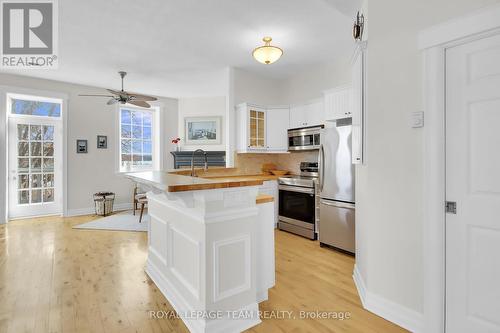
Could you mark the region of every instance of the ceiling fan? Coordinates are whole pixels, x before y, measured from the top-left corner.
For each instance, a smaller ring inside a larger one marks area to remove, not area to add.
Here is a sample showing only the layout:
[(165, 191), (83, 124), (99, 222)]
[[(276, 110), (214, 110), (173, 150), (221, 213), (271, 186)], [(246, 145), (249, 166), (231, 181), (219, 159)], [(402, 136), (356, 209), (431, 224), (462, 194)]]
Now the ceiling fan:
[(158, 99), (155, 97), (132, 93), (123, 90), (123, 85), (124, 77), (128, 74), (123, 71), (118, 71), (121, 78), (121, 89), (120, 91), (109, 89), (105, 89), (112, 95), (97, 95), (79, 94), (79, 96), (98, 97), (106, 97), (110, 98), (107, 103), (108, 105), (112, 105), (116, 103), (126, 104), (130, 104), (145, 108), (149, 108), (152, 106), (147, 102), (151, 101), (155, 101)]

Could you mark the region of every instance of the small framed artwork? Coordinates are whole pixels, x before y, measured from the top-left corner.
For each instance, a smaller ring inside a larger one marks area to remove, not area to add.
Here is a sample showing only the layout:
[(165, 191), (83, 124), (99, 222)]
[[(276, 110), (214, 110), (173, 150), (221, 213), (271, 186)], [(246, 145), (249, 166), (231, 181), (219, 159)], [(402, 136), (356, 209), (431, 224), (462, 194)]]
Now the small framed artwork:
[(221, 143), (221, 117), (185, 117), (185, 145), (196, 145), (219, 144)]
[(100, 149), (107, 149), (107, 136), (99, 135), (97, 137), (97, 148)]
[(81, 154), (82, 153), (87, 153), (88, 151), (87, 146), (87, 140), (79, 139), (77, 141), (77, 153)]

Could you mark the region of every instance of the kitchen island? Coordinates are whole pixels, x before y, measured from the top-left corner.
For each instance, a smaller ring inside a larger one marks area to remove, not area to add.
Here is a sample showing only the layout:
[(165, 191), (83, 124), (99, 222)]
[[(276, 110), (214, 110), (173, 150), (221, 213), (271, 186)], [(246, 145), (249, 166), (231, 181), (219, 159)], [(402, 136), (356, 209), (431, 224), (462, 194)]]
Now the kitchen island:
[(218, 179), (202, 178), (157, 171), (127, 174), (126, 176), (147, 189), (149, 220), (148, 230), (148, 255), (146, 271), (177, 312), (191, 332), (240, 332), (260, 323), (258, 303), (267, 299), (268, 289), (274, 286), (274, 207), (273, 196), (258, 196), (258, 186), (263, 183), (263, 179)]

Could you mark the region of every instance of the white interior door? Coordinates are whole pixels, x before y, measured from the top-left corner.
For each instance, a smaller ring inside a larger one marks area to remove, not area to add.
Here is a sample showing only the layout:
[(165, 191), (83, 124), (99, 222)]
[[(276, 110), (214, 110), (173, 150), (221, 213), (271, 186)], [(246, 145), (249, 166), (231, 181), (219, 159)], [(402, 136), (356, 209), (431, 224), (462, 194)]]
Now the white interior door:
[(446, 213), (446, 332), (465, 332), (469, 333), (500, 332), (500, 134), (500, 36), (496, 35), (450, 48), (446, 53), (446, 201), (456, 202), (456, 214)]
[(61, 121), (43, 118), (35, 116), (31, 117), (9, 117), (9, 131), (8, 135), (9, 141), (9, 201), (9, 218), (15, 218), (55, 214), (62, 213), (62, 198), (61, 194), (62, 174), (62, 136)]

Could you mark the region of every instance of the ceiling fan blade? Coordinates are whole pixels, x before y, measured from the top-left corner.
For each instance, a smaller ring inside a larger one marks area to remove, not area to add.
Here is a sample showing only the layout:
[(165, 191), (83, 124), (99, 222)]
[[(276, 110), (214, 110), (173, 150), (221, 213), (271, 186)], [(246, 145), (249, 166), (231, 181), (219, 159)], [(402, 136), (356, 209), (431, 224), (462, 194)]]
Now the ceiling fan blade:
[(109, 101), (108, 99), (107, 105), (112, 105), (117, 103), (119, 101), (114, 97), (112, 97)]
[(131, 98), (135, 100), (150, 101), (156, 101), (157, 99), (156, 97), (145, 95), (138, 94), (132, 93), (128, 93), (130, 97)]
[(97, 95), (89, 94), (80, 94), (77, 96), (92, 97), (115, 97), (111, 95), (99, 95), (95, 94)]
[(106, 89), (107, 91), (115, 95), (121, 95), (125, 93), (123, 91), (119, 91), (110, 89)]
[(129, 100), (128, 103), (131, 104), (141, 107), (146, 108), (150, 108), (151, 106), (147, 102), (143, 101), (139, 101)]

